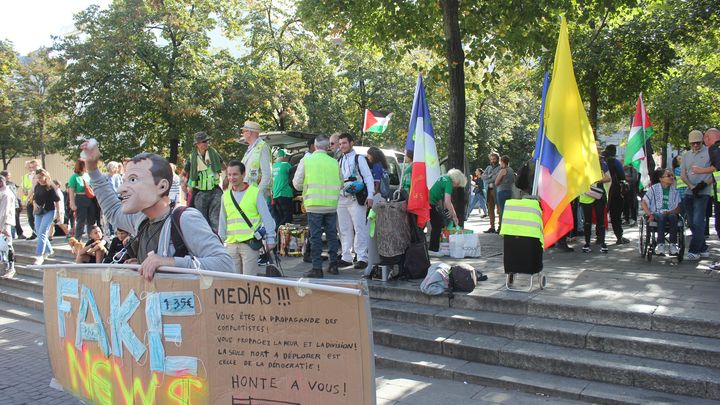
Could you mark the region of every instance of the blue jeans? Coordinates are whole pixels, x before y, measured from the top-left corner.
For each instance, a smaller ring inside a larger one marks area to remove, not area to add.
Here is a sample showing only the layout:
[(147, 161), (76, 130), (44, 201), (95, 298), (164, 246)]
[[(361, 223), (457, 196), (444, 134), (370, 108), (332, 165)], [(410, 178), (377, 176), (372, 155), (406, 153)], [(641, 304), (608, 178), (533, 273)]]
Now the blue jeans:
[(322, 269), (322, 253), (323, 249), (321, 236), (324, 228), (327, 237), (328, 247), (328, 253), (330, 265), (338, 263), (338, 256), (339, 242), (337, 234), (337, 212), (324, 214), (308, 212), (308, 219), (311, 248), (312, 268), (318, 270)]
[(49, 239), (50, 231), (52, 228), (53, 222), (55, 215), (55, 211), (54, 209), (41, 214), (34, 214), (34, 220), (36, 233), (38, 237), (36, 249), (36, 255), (40, 256), (46, 253), (51, 255), (53, 251)]
[(470, 202), (466, 211), (466, 216), (465, 220), (467, 220), (474, 209), (478, 206), (483, 211), (486, 216), (487, 214), (487, 206), (484, 193), (472, 193), (470, 198)]
[(669, 242), (673, 243), (677, 243), (677, 228), (678, 218), (677, 214), (659, 213), (654, 213), (655, 220), (657, 221), (657, 244), (665, 243), (665, 239), (664, 235), (666, 228), (669, 233)]
[(705, 220), (707, 205), (710, 197), (707, 195), (701, 195), (695, 196), (690, 192), (686, 192), (683, 201), (687, 215), (687, 218), (692, 235), (688, 250), (689, 253), (699, 254), (699, 253), (707, 251), (707, 246), (705, 242)]

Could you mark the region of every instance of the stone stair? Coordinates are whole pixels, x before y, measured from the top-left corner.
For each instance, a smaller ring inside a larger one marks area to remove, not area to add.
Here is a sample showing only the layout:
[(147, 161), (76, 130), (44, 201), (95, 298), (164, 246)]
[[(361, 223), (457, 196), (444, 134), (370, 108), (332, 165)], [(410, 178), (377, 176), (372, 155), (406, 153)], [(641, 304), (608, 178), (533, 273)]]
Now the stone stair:
[(370, 288), (376, 363), (379, 367), (391, 367), (427, 376), (531, 392), (598, 403), (717, 403), (720, 398), (720, 338), (720, 323), (716, 320), (664, 314), (643, 307), (625, 308), (607, 304), (573, 302), (555, 297), (544, 297), (498, 291), (491, 295), (457, 294), (451, 302), (447, 296), (431, 297), (423, 295), (413, 283), (393, 286), (372, 282)]
[[(447, 296), (429, 297), (420, 293), (417, 282), (387, 283), (372, 281), (368, 285), (370, 291), (376, 366), (441, 379), (491, 386), (596, 403), (621, 404), (703, 404), (720, 403), (720, 316), (703, 312), (683, 313), (662, 310), (656, 305), (625, 305), (602, 301), (572, 300), (549, 295), (513, 293), (498, 291), (455, 295), (451, 302)], [(0, 278), (0, 315), (43, 323), (42, 271), (29, 268), (35, 244), (17, 243), (18, 260), (15, 279)], [(74, 261), (68, 250), (59, 250), (46, 263), (65, 263)]]

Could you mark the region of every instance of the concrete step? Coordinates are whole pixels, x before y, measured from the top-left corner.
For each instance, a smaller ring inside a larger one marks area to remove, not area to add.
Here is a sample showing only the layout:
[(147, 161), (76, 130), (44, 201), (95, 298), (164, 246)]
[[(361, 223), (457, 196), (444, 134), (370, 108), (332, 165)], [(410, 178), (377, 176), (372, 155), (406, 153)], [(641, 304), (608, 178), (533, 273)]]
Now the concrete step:
[(44, 315), (42, 310), (32, 309), (23, 305), (6, 302), (0, 302), (0, 316), (16, 319), (28, 321), (38, 324), (45, 324)]
[(372, 318), (399, 322), (410, 323), (486, 335), (569, 347), (580, 348), (609, 353), (621, 354), (702, 366), (720, 367), (720, 339), (702, 337), (663, 332), (597, 325), (587, 323), (501, 313), (468, 310), (384, 300), (371, 300)]
[(454, 299), (449, 300), (447, 295), (429, 296), (422, 293), (419, 289), (419, 283), (385, 283), (372, 281), (368, 283), (370, 298), (438, 306), (446, 308), (450, 305), (454, 308), (461, 309), (487, 311), (508, 314), (520, 315), (621, 327), (677, 333), (714, 338), (720, 329), (720, 311), (714, 311), (698, 309), (692, 310), (645, 304), (634, 304), (630, 305), (604, 300), (590, 300), (579, 298), (568, 298), (535, 292), (528, 294), (506, 291), (490, 291), (477, 289), (469, 294), (455, 294)]
[(510, 389), (602, 404), (673, 404), (704, 405), (717, 404), (717, 401), (703, 399), (614, 384), (600, 383), (584, 379), (550, 375), (544, 373), (450, 358), (445, 356), (422, 353), (394, 348), (375, 343), (375, 367), (392, 368), (411, 373), (436, 378), (442, 378), (455, 381)]
[(12, 278), (0, 277), (0, 286), (4, 286), (11, 287), (28, 291), (42, 295), (43, 291), (43, 280), (35, 277), (30, 277), (22, 275), (17, 274)]
[[(75, 263), (75, 257), (58, 252), (45, 259), (44, 264), (52, 264)], [(26, 255), (16, 254), (15, 259), (17, 264), (29, 265), (33, 265), (35, 261), (35, 255)]]
[(0, 301), (8, 302), (14, 304), (20, 305), (30, 309), (42, 311), (44, 307), (42, 294), (37, 293), (13, 287), (4, 286), (0, 285)]
[(631, 356), (596, 352), (592, 350), (564, 347), (494, 336), (489, 336), (436, 327), (407, 324), (381, 319), (373, 319), (373, 340), (380, 345), (449, 357), (462, 360), (527, 370), (562, 376), (579, 378), (606, 383), (622, 385), (702, 398), (720, 400), (720, 369), (675, 363)]

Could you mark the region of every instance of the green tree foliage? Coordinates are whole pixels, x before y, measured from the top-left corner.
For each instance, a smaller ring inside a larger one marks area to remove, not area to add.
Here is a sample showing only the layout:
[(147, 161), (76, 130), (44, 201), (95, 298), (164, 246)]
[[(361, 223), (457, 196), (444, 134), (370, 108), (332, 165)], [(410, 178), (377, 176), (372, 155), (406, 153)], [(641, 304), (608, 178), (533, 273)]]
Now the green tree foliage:
[(15, 81), (13, 76), (18, 66), (18, 59), (11, 43), (7, 41), (0, 41), (0, 157), (2, 160), (3, 170), (7, 169), (10, 162), (16, 156), (24, 150), (27, 144), (21, 136), (20, 125), (22, 120), (21, 111), (16, 102), (18, 94)]
[(75, 16), (77, 32), (60, 40), (56, 48), (68, 63), (60, 89), (66, 113), (73, 117), (62, 129), (69, 144), (77, 143), (77, 137), (94, 137), (103, 142), (106, 157), (116, 158), (144, 150), (166, 151), (170, 161), (176, 163), (181, 143), (189, 147), (193, 132), (205, 129), (211, 119), (209, 113), (221, 104), (223, 73), (218, 67), (224, 60), (209, 53), (209, 33), (218, 23), (212, 15), (223, 10), (223, 4), (210, 0), (172, 1), (117, 0), (105, 11), (94, 5)]

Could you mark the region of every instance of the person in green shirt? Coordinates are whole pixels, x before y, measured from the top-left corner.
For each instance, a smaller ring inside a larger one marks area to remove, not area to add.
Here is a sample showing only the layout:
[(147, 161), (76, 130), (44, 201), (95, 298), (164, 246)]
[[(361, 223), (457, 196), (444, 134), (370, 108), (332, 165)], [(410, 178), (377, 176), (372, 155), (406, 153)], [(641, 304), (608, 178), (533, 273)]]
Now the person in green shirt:
[(412, 174), (413, 150), (406, 150), (405, 153), (404, 166), (402, 178), (402, 182), (401, 187), (405, 191), (406, 195), (409, 195), (410, 185), (411, 187)]
[[(451, 200), (451, 196), (454, 188), (464, 188), (467, 183), (467, 178), (460, 170), (454, 169), (450, 169), (447, 174), (439, 177), (429, 191), (430, 215), (430, 220), (431, 228), (429, 246), (429, 254), (432, 256), (438, 256), (439, 247), (442, 230), (445, 226), (448, 215), (455, 224), (459, 223), (457, 215)], [(444, 212), (447, 209), (447, 216)]]
[(294, 209), (292, 200), (294, 195), (293, 190), (290, 185), (289, 173), (292, 165), (288, 162), (289, 158), (285, 150), (281, 149), (276, 152), (277, 161), (272, 167), (273, 182), (272, 193), (272, 215), (277, 227), (287, 223), (292, 223)]

